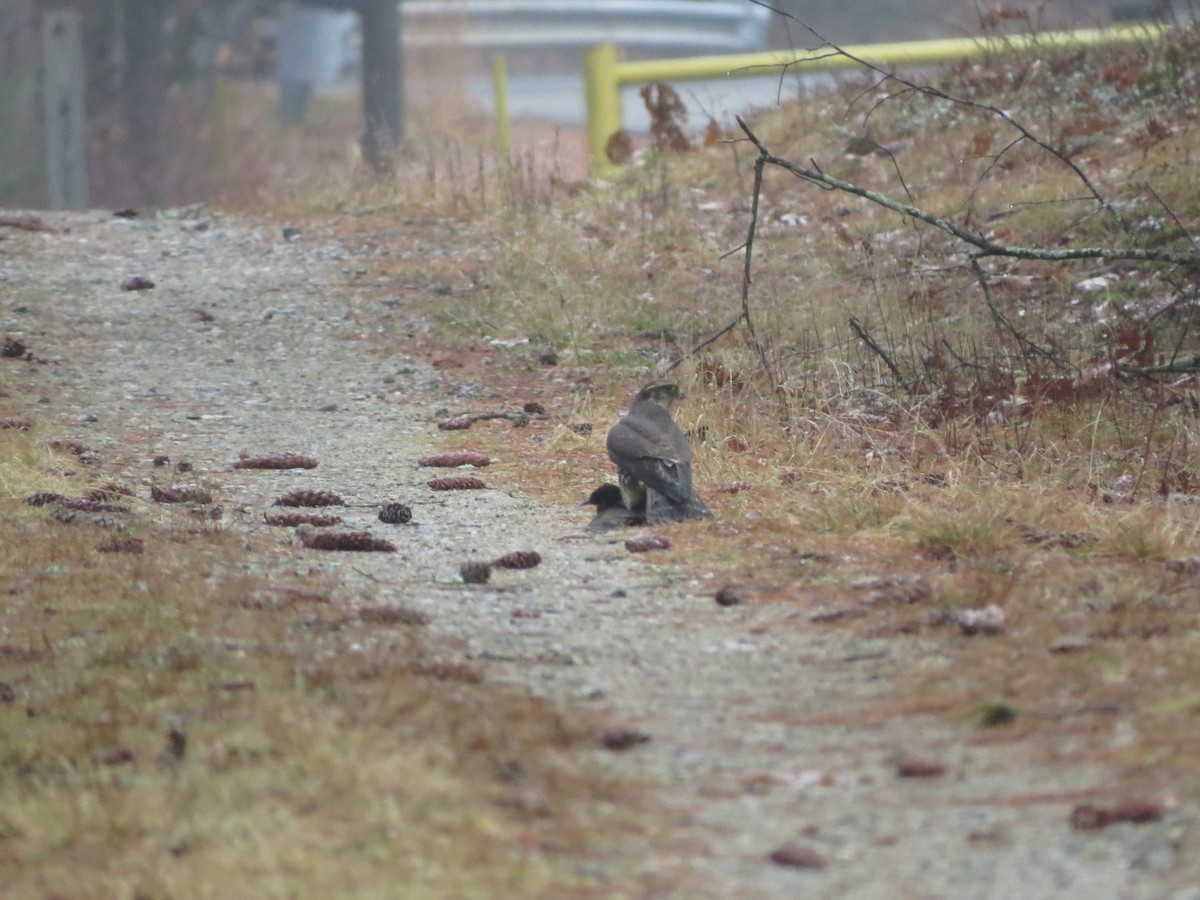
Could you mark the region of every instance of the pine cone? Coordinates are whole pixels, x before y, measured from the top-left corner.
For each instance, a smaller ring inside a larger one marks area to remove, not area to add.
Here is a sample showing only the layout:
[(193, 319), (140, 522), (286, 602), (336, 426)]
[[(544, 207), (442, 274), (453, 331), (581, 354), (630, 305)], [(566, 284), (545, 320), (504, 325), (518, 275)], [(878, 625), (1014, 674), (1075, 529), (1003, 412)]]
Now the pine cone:
[(426, 483), (432, 490), (461, 490), (486, 489), (486, 484), (475, 476), (453, 476), (443, 478), (433, 479)]
[(541, 404), (537, 402), (526, 402), (523, 407), (523, 412), (532, 415), (544, 415), (546, 412), (545, 407)]
[(89, 448), (80, 442), (71, 440), (53, 440), (49, 445), (51, 449), (62, 452), (68, 452), (82, 458), (86, 455), (95, 453)]
[(5, 358), (18, 358), (25, 355), (27, 348), (22, 342), (16, 339), (8, 339), (0, 347), (0, 357)]
[(195, 485), (175, 485), (163, 488), (156, 486), (151, 486), (151, 496), (153, 500), (163, 503), (186, 503), (190, 502), (206, 504), (212, 503), (213, 499), (211, 493)]
[(568, 426), (571, 431), (581, 436), (590, 436), (593, 432), (593, 427), (592, 423), (576, 423)]
[(98, 552), (113, 553), (123, 553), (142, 554), (144, 551), (144, 541), (139, 538), (127, 538), (123, 539), (115, 539), (109, 542), (100, 545), (96, 548)]
[(352, 531), (328, 532), (303, 529), (297, 531), (304, 547), (311, 549), (336, 551), (377, 552), (395, 552), (395, 546), (386, 540), (377, 539), (365, 531)]
[(326, 527), (341, 524), (343, 520), (340, 516), (335, 515), (294, 512), (286, 513), (264, 513), (264, 520), (267, 525), (275, 526), (294, 527), (301, 525), (310, 525), (318, 527)]
[(24, 502), (28, 505), (38, 507), (57, 503), (65, 499), (62, 495), (52, 492), (39, 492), (25, 498)]
[(482, 453), (466, 450), (444, 452), (418, 458), (418, 465), (424, 467), (455, 467), (465, 465), (469, 465), (477, 467), (485, 467), (491, 463), (491, 459)]
[(126, 497), (131, 498), (135, 496), (132, 490), (128, 488), (115, 483), (109, 482), (91, 491), (86, 495), (86, 499), (94, 501), (109, 502), (113, 502), (119, 497)]
[(624, 751), (641, 744), (651, 741), (651, 736), (641, 731), (630, 729), (614, 729), (604, 732), (601, 736), (600, 744), (606, 749), (617, 752)]
[(715, 596), (715, 600), (718, 605), (725, 607), (738, 605), (744, 602), (749, 596), (749, 592), (745, 589), (741, 587), (733, 585), (726, 585), (719, 590)]
[(291, 453), (274, 453), (240, 459), (232, 464), (233, 469), (269, 469), (274, 470), (303, 468), (301, 469), (309, 469), (317, 467), (318, 463), (316, 459), (310, 456)]
[(387, 524), (404, 524), (409, 523), (412, 519), (412, 509), (405, 504), (397, 502), (393, 502), (383, 506), (378, 515), (379, 520)]
[(456, 430), (465, 430), (470, 428), (472, 423), (469, 419), (457, 418), (447, 418), (438, 423), (439, 430), (449, 431)]
[(275, 501), (274, 506), (301, 507), (342, 506), (346, 503), (338, 494), (329, 491), (306, 489), (297, 489), (286, 494)]
[(505, 554), (491, 562), (492, 567), (512, 569), (526, 569), (535, 567), (541, 563), (541, 555), (535, 551), (516, 551)]
[(522, 428), (530, 426), (531, 421), (530, 417), (525, 414), (521, 414), (512, 419), (513, 428)]
[(491, 574), (491, 567), (489, 563), (473, 561), (471, 562), (463, 563), (459, 568), (460, 575), (464, 583), (473, 584), (483, 584), (489, 581)]

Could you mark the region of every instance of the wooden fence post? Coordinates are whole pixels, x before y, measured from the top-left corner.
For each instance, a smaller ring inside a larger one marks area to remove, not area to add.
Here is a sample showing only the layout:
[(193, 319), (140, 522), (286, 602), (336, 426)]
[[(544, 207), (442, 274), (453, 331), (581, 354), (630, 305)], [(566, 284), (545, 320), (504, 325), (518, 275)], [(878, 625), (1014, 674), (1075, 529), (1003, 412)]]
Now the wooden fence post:
[(43, 18), (42, 37), (43, 103), (45, 126), (47, 182), (49, 205), (51, 209), (80, 209), (88, 206), (88, 192), (86, 162), (86, 119), (84, 107), (84, 65), (81, 34), (81, 17), (77, 11), (62, 9), (45, 12)]

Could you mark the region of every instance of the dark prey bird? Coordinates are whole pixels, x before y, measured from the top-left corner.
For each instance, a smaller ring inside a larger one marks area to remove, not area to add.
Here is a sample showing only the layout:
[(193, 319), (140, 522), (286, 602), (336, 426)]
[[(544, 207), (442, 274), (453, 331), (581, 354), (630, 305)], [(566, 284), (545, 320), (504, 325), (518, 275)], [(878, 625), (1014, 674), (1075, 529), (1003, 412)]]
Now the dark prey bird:
[(596, 514), (585, 530), (592, 532), (604, 532), (620, 527), (644, 524), (644, 511), (636, 512), (626, 506), (624, 496), (620, 488), (616, 484), (607, 483), (598, 486), (581, 505), (592, 505), (596, 507)]
[(609, 431), (606, 444), (609, 457), (617, 465), (621, 490), (627, 509), (642, 514), (648, 524), (681, 521), (685, 519), (711, 517), (711, 512), (692, 488), (692, 455), (687, 439), (671, 416), (670, 409), (674, 402), (686, 396), (675, 383), (656, 383), (642, 389), (628, 413)]

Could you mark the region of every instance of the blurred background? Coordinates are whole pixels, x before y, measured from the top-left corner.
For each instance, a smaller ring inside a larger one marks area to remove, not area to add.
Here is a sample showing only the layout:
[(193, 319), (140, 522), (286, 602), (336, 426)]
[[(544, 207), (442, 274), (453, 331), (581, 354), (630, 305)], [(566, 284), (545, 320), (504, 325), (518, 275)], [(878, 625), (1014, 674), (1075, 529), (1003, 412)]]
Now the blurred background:
[[(363, 0), (0, 0), (0, 207), (160, 207), (215, 200), (250, 202), (264, 190), (328, 167), (386, 173), (393, 158), (458, 141), (462, 146), (487, 146), (492, 139), (492, 60), (500, 54), (507, 63), (514, 150), (540, 143), (569, 177), (584, 177), (582, 53), (599, 42), (613, 41), (628, 58), (656, 58), (818, 46), (805, 25), (841, 45), (1079, 26), (1174, 15), (1170, 5), (1156, 0), (1055, 0), (1036, 4), (989, 6), (963, 0), (777, 0), (772, 6), (794, 18), (742, 0)], [(786, 99), (805, 89), (804, 83), (773, 78), (690, 83), (679, 90), (698, 123)], [(648, 119), (635, 90), (622, 97), (628, 129), (645, 129)]]

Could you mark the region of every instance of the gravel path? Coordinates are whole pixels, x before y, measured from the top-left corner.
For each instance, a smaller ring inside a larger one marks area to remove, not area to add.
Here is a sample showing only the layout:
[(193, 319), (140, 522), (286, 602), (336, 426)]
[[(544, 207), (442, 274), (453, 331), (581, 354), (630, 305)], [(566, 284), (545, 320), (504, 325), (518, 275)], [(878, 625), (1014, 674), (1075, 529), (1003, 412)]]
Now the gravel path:
[[(0, 334), (21, 339), (47, 365), (31, 366), (27, 378), (63, 432), (144, 475), (155, 454), (192, 461), (201, 480), (216, 480), (228, 523), (277, 555), (276, 563), (335, 572), (349, 597), (421, 608), (434, 617), (428, 630), (480, 666), (489, 678), (562, 702), (607, 709), (615, 722), (652, 738), (620, 754), (597, 750), (596, 761), (622, 776), (644, 779), (678, 821), (678, 833), (637, 860), (610, 859), (691, 886), (662, 896), (906, 898), (1198, 898), (1199, 868), (1180, 848), (1195, 830), (1195, 810), (1175, 808), (1160, 822), (1077, 832), (1067, 824), (1072, 806), (1112, 778), (1099, 770), (1033, 767), (1006, 741), (929, 716), (888, 713), (892, 678), (905, 666), (945, 666), (932, 644), (863, 640), (823, 631), (791, 603), (721, 608), (712, 601), (716, 585), (698, 575), (664, 568), (627, 553), (619, 539), (585, 535), (583, 510), (549, 508), (506, 490), (430, 493), (416, 457), (439, 449), (434, 412), (481, 373), (432, 371), (407, 356), (403, 345), (387, 358), (365, 350), (364, 336), (403, 320), (404, 308), (380, 303), (354, 288), (355, 270), (365, 264), (336, 243), (209, 214), (125, 220), (98, 213), (44, 215), (52, 231), (4, 230), (0, 242)], [(351, 504), (346, 523), (396, 540), (397, 554), (320, 554), (299, 550), (290, 532), (261, 525), (261, 509), (294, 486), (334, 489)], [(459, 562), (536, 548), (544, 562), (532, 571), (499, 572), (488, 586), (447, 583)], [(309, 472), (270, 473), (229, 471), (241, 450), (310, 452), (321, 464)], [(380, 502), (410, 501), (418, 526), (390, 532), (374, 518)], [(823, 869), (771, 863), (768, 853), (790, 842), (823, 858)], [(898, 778), (897, 762), (906, 758), (937, 760), (947, 768), (939, 778)], [(153, 290), (121, 290), (133, 275), (153, 279)], [(602, 885), (607, 863), (588, 870)]]

